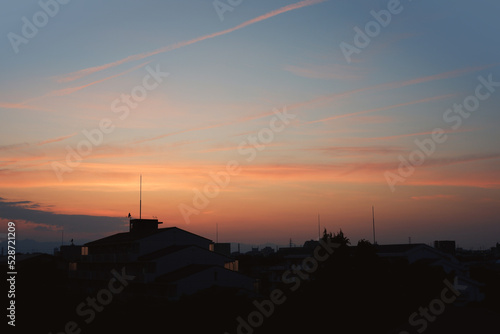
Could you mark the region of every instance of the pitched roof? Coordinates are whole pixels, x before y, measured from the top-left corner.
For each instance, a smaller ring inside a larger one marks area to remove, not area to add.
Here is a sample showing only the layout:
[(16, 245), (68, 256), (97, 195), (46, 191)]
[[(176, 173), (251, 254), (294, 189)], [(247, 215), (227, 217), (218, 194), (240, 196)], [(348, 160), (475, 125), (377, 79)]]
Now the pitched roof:
[(120, 243), (127, 243), (145, 238), (155, 234), (162, 233), (169, 231), (171, 232), (177, 230), (193, 235), (206, 240), (211, 241), (210, 239), (201, 236), (179, 228), (175, 227), (168, 227), (149, 231), (145, 231), (125, 232), (119, 233), (84, 244), (87, 246), (106, 245)]
[(125, 232), (119, 233), (106, 237), (90, 242), (86, 243), (85, 246), (89, 246), (102, 245), (120, 243), (127, 243), (133, 241), (139, 240), (144, 238), (155, 234), (164, 232), (173, 228), (174, 227), (164, 228), (155, 230), (147, 231)]

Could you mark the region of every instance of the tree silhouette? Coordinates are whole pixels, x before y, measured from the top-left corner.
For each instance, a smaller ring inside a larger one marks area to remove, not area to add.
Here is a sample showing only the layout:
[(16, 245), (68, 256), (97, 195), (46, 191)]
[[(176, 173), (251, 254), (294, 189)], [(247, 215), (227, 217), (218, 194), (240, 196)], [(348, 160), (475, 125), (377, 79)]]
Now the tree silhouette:
[(350, 241), (349, 238), (345, 237), (345, 236), (341, 229), (339, 231), (337, 234), (331, 232), (327, 232), (326, 228), (325, 227), (323, 234), (322, 240), (325, 241), (331, 240), (333, 243), (337, 243), (341, 246), (345, 246), (350, 245)]
[(325, 227), (324, 230), (322, 238), (323, 241), (328, 241), (330, 238), (330, 240), (332, 239), (332, 235), (331, 231), (329, 234), (326, 229)]
[(334, 243), (338, 243), (342, 246), (346, 246), (350, 245), (350, 241), (349, 238), (345, 237), (341, 229), (340, 229), (339, 233), (335, 234), (333, 234), (332, 240)]

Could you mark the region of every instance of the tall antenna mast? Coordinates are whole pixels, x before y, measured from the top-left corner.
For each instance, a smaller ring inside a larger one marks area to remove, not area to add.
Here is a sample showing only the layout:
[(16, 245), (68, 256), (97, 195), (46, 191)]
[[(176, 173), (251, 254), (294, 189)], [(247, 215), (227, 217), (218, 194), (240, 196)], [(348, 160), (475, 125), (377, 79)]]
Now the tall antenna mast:
[(372, 206), (372, 213), (373, 229), (373, 241), (374, 245), (376, 244), (375, 229), (374, 213), (374, 206)]
[(140, 220), (142, 220), (142, 173), (140, 176)]
[(320, 234), (320, 216), (318, 212), (318, 240), (319, 240), (321, 239)]
[(218, 223), (216, 223), (216, 243), (218, 243)]

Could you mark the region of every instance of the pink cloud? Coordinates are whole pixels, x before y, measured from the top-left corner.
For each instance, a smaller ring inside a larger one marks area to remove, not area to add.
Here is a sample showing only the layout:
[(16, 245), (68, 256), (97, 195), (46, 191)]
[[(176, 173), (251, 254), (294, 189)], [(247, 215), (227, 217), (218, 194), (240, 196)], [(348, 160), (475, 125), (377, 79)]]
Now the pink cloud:
[[(388, 140), (402, 138), (406, 137), (410, 137), (426, 135), (432, 135), (433, 131), (427, 131), (423, 132), (413, 133), (397, 135), (380, 137), (366, 138), (368, 140)], [(449, 129), (447, 130), (443, 130), (443, 133), (453, 133), (470, 132), (474, 130), (469, 129), (453, 130)]]
[(52, 143), (62, 141), (66, 139), (70, 138), (76, 135), (78, 133), (74, 133), (69, 135), (46, 140), (39, 142), (36, 145), (40, 146), (43, 145)]
[(23, 103), (0, 103), (0, 108), (11, 109), (21, 109), (34, 110), (38, 110), (38, 108), (33, 106), (27, 105)]

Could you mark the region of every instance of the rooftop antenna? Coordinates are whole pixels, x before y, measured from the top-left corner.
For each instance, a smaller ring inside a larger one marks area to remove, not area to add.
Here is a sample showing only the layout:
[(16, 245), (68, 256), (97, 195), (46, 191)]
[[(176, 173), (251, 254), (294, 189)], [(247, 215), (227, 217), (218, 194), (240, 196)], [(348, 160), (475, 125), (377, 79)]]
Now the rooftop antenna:
[(218, 223), (216, 223), (216, 243), (218, 243)]
[(142, 219), (142, 173), (140, 176), (140, 222)]
[(375, 229), (374, 213), (374, 207), (372, 204), (372, 214), (373, 230), (373, 241), (374, 245), (376, 244)]

